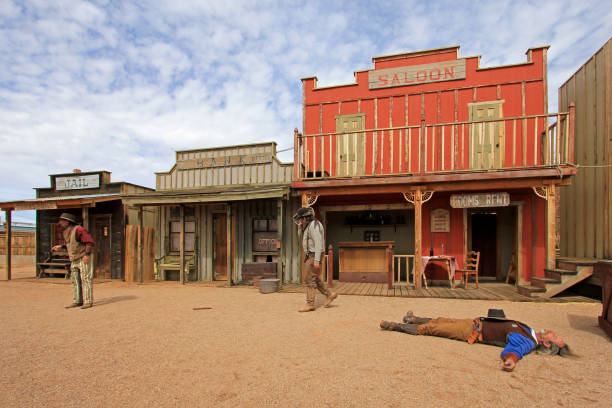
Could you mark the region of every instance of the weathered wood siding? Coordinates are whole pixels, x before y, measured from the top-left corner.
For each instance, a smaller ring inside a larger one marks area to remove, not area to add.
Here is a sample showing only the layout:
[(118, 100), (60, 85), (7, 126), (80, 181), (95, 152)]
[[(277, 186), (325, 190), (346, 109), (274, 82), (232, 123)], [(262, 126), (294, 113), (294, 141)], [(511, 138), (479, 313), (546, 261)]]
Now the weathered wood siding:
[[(278, 219), (279, 213), (280, 199), (260, 199), (256, 200), (235, 201), (230, 203), (219, 203), (193, 206), (196, 231), (198, 262), (198, 280), (210, 282), (213, 278), (213, 213), (227, 213), (227, 205), (231, 205), (231, 212), (234, 218), (235, 226), (235, 236), (231, 238), (235, 246), (235, 256), (232, 264), (234, 280), (238, 282), (242, 282), (242, 265), (249, 262), (253, 262), (252, 228), (254, 219), (261, 218)], [(299, 282), (300, 271), (298, 259), (300, 255), (300, 250), (295, 226), (292, 220), (292, 216), (301, 205), (299, 198), (295, 197), (288, 200), (282, 200), (283, 210), (283, 237), (279, 259), (283, 264), (283, 282)], [(168, 235), (171, 207), (165, 206), (160, 208), (157, 230), (156, 257), (167, 253), (169, 246)]]
[(560, 256), (587, 258), (612, 258), (612, 166), (612, 99), (612, 38), (559, 88), (559, 111), (567, 111), (570, 103), (574, 102), (576, 106), (576, 122), (575, 155), (578, 172), (574, 178), (571, 186), (562, 188), (561, 193), (560, 238)]
[[(228, 147), (212, 149), (202, 149), (176, 152), (177, 164), (168, 173), (156, 173), (156, 189), (160, 191), (167, 190), (244, 185), (290, 184), (291, 180), (293, 167), (291, 163), (287, 164), (280, 163), (276, 157), (276, 143), (264, 143), (260, 144)], [(228, 157), (258, 155), (270, 155), (271, 159), (266, 163), (239, 165), (233, 165), (184, 169), (179, 168), (178, 163), (188, 160), (207, 159), (213, 158), (220, 159)]]

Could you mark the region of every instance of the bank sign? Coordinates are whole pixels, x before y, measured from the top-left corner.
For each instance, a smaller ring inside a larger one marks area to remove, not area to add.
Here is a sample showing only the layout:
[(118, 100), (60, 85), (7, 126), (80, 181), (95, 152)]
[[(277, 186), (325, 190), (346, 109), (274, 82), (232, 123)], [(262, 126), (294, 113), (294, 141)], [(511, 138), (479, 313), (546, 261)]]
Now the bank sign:
[(74, 176), (60, 177), (56, 177), (55, 180), (56, 190), (72, 190), (83, 189), (100, 188), (100, 177), (98, 173), (93, 175)]
[(508, 192), (494, 192), (492, 193), (462, 194), (453, 194), (450, 198), (450, 204), (452, 208), (467, 208), (490, 207), (502, 207), (510, 205), (510, 198)]
[(461, 59), (414, 66), (407, 66), (369, 71), (369, 89), (374, 89), (423, 84), (434, 82), (441, 82), (466, 78), (466, 66), (465, 59)]

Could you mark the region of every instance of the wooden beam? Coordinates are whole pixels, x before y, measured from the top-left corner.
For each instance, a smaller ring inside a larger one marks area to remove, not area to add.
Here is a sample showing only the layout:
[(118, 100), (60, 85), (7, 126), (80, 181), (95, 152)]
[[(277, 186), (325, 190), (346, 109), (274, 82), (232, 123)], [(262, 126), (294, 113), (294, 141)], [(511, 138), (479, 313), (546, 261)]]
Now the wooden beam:
[(138, 283), (143, 283), (143, 234), (144, 230), (143, 225), (143, 206), (139, 206), (138, 211), (138, 230), (137, 251), (138, 267), (137, 271), (138, 275)]
[(546, 218), (546, 265), (547, 269), (554, 269), (556, 266), (556, 197), (556, 185), (552, 184), (547, 187)]
[(185, 219), (184, 210), (184, 206), (180, 204), (179, 209), (180, 218), (179, 249), (179, 278), (180, 284), (185, 284), (185, 263), (184, 256), (185, 252), (184, 247), (184, 239), (185, 235), (184, 226)]
[(6, 218), (5, 230), (6, 246), (6, 280), (11, 280), (11, 273), (12, 275), (11, 266), (12, 250), (11, 246), (12, 236), (12, 215), (11, 210), (5, 210)]
[(88, 207), (84, 206), (82, 206), (82, 227), (89, 231), (89, 211)]
[(415, 192), (414, 204), (415, 210), (415, 224), (414, 226), (415, 230), (414, 238), (415, 236), (414, 261), (414, 276), (416, 289), (421, 289), (422, 285), (422, 277), (421, 275), (422, 269), (422, 202), (421, 198), (422, 192), (418, 188)]
[(226, 263), (227, 277), (226, 286), (232, 286), (232, 273), (231, 250), (232, 247), (231, 242), (232, 237), (231, 231), (231, 227), (232, 207), (231, 202), (228, 202), (226, 208)]
[(280, 283), (283, 284), (283, 267), (285, 263), (285, 243), (283, 223), (284, 215), (284, 202), (282, 198), (277, 199), (277, 224), (279, 244), (279, 254), (277, 260), (277, 277)]

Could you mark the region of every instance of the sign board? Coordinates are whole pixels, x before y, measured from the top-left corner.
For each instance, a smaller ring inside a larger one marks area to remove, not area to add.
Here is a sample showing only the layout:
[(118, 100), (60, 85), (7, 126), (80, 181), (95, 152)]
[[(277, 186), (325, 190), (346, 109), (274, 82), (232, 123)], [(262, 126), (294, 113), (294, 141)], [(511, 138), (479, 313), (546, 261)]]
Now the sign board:
[(407, 66), (375, 70), (370, 70), (368, 79), (369, 85), (369, 89), (375, 89), (422, 84), (435, 82), (439, 82), (462, 79), (466, 79), (466, 63), (464, 58), (459, 60), (443, 61), (434, 63), (412, 66)]
[(450, 232), (450, 211), (446, 209), (436, 209), (431, 212), (431, 232)]
[(253, 232), (253, 251), (269, 252), (278, 250), (279, 241), (277, 232)]
[(460, 194), (453, 194), (450, 198), (450, 204), (452, 208), (466, 208), (489, 207), (502, 207), (510, 205), (510, 198), (508, 192), (495, 192), (493, 193)]
[(242, 155), (224, 156), (204, 158), (183, 160), (177, 161), (177, 168), (182, 170), (186, 169), (211, 168), (216, 167), (235, 166), (259, 164), (266, 163), (271, 163), (273, 159), (273, 154), (251, 154), (249, 155)]
[(63, 177), (56, 177), (55, 182), (56, 190), (72, 190), (83, 189), (100, 188), (100, 174), (94, 174), (92, 175), (79, 175)]

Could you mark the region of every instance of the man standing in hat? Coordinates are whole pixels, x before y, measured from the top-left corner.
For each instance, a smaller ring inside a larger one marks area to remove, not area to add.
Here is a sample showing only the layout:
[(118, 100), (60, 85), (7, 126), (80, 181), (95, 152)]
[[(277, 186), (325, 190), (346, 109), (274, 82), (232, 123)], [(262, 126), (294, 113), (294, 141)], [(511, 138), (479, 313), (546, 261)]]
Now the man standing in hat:
[(381, 329), (401, 332), (414, 335), (436, 336), (463, 341), (467, 341), (470, 345), (476, 342), (503, 347), (500, 357), (503, 363), (502, 370), (511, 371), (515, 368), (517, 362), (535, 349), (538, 353), (552, 355), (558, 354), (562, 356), (571, 355), (569, 348), (562, 338), (553, 331), (545, 329), (536, 332), (525, 324), (518, 321), (501, 318), (489, 317), (480, 317), (473, 319), (458, 319), (439, 317), (434, 319), (415, 316), (410, 310), (403, 319), (404, 323), (398, 323), (386, 321), (379, 322)]
[(298, 232), (301, 237), (303, 250), (305, 254), (305, 259), (304, 266), (306, 270), (306, 278), (305, 282), (307, 286), (306, 305), (298, 312), (309, 312), (315, 310), (315, 298), (317, 289), (328, 298), (324, 306), (329, 307), (333, 300), (337, 298), (337, 294), (327, 289), (319, 277), (321, 270), (321, 260), (325, 250), (324, 229), (322, 223), (314, 218), (314, 210), (310, 207), (299, 208), (293, 217), (294, 221), (298, 226)]
[(94, 246), (94, 242), (91, 236), (86, 229), (79, 225), (75, 216), (68, 213), (62, 213), (58, 222), (63, 233), (65, 244), (53, 246), (52, 250), (57, 251), (63, 248), (67, 250), (69, 258), (71, 262), (71, 276), (73, 296), (73, 301), (71, 305), (65, 307), (70, 308), (81, 307), (81, 309), (87, 309), (93, 307), (93, 283), (92, 285), (93, 271), (90, 255)]

